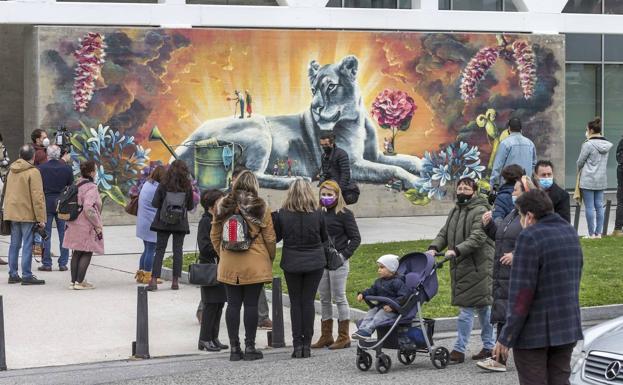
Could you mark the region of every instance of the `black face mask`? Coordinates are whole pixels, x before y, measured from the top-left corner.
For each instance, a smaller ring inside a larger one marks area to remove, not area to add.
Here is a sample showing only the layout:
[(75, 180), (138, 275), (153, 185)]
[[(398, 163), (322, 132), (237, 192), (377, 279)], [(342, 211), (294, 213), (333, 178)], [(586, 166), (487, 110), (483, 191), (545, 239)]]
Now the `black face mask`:
[(328, 146), (322, 146), (324, 153), (328, 155), (330, 154), (333, 148), (334, 147)]
[(471, 199), (473, 195), (464, 194), (460, 193), (461, 194), (457, 194), (457, 202), (460, 204), (465, 203)]

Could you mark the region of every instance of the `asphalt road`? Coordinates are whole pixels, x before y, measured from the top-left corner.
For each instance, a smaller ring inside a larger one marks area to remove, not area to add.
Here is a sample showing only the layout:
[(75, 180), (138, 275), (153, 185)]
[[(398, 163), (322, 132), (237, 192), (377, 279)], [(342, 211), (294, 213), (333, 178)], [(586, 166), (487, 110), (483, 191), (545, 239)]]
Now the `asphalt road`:
[[(355, 384), (359, 385), (384, 383), (399, 384), (483, 384), (500, 384), (511, 385), (518, 384), (516, 372), (511, 361), (508, 373), (486, 373), (480, 370), (469, 357), (464, 364), (450, 366), (442, 370), (434, 369), (428, 357), (418, 356), (413, 364), (405, 366), (398, 362), (395, 351), (389, 350), (385, 351), (392, 357), (392, 369), (388, 374), (382, 375), (376, 372), (373, 367), (369, 372), (361, 372), (355, 366), (355, 348), (334, 352), (326, 350), (314, 351), (311, 359), (290, 359), (290, 349), (281, 349), (265, 352), (265, 359), (253, 362), (230, 362), (226, 353), (196, 355), (140, 361), (120, 361), (97, 364), (18, 370), (0, 373), (0, 384), (78, 384), (82, 385), (95, 384), (145, 384), (156, 385), (173, 384), (177, 385), (194, 384), (338, 384)], [(479, 338), (475, 335), (471, 338), (470, 349), (471, 353), (476, 353), (480, 348)], [(436, 341), (438, 345), (445, 346), (451, 351), (453, 338)], [(79, 349), (68, 351), (68, 354), (79, 354)]]

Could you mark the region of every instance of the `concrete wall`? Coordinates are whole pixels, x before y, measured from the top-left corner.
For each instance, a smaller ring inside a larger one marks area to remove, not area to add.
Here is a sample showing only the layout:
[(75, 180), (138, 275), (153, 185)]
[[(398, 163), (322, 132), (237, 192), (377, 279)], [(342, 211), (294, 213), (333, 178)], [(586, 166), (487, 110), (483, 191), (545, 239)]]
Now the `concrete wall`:
[(19, 146), (23, 144), (25, 139), (24, 128), (24, 84), (23, 80), (24, 76), (24, 51), (23, 36), (26, 26), (20, 25), (0, 25), (0, 130), (4, 140), (4, 144), (7, 148), (11, 159), (16, 159)]

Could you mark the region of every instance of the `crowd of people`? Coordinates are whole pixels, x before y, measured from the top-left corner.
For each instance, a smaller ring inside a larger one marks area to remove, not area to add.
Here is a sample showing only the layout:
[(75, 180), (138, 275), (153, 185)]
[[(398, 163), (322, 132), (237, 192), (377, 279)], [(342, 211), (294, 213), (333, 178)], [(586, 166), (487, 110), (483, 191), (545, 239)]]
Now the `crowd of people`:
[[(570, 355), (576, 341), (582, 338), (578, 298), (583, 254), (576, 231), (570, 224), (570, 196), (554, 179), (554, 165), (549, 160), (538, 160), (533, 142), (522, 134), (521, 120), (513, 117), (508, 124), (509, 136), (500, 143), (489, 182), (498, 193), (493, 203), (480, 193), (478, 181), (465, 176), (456, 184), (456, 203), (426, 253), (431, 257), (443, 251), (450, 260), (451, 304), (459, 308), (457, 338), (449, 358), (452, 363), (464, 363), (475, 314), (481, 325), (482, 350), (471, 357), (484, 370), (505, 372), (509, 349), (512, 347), (521, 384), (537, 383), (535, 379), (568, 377)], [(272, 210), (261, 196), (257, 175), (241, 166), (235, 167), (229, 191), (208, 190), (201, 193), (200, 204), (204, 211), (199, 224), (197, 238), (199, 264), (217, 264), (217, 284), (201, 287), (201, 299), (197, 313), (201, 325), (197, 349), (208, 351), (230, 350), (231, 361), (253, 361), (264, 357), (255, 345), (257, 327), (270, 323), (263, 284), (271, 282), (277, 243), (283, 242), (281, 263), (289, 293), (292, 331), (293, 358), (310, 358), (312, 349), (343, 349), (351, 346), (349, 303), (346, 296), (350, 257), (355, 257), (361, 238), (355, 217), (346, 204), (358, 198), (359, 190), (350, 177), (348, 154), (337, 147), (332, 134), (319, 138), (323, 150), (318, 189), (301, 177), (293, 181), (280, 208)], [(69, 152), (50, 142), (44, 130), (34, 130), (31, 143), (19, 148), (19, 159), (11, 163), (0, 136), (0, 168), (3, 185), (3, 221), (10, 222), (9, 284), (36, 285), (46, 284), (31, 272), (33, 240), (42, 237), (44, 253), (39, 271), (53, 271), (49, 236), (55, 221), (60, 245), (59, 271), (70, 270), (70, 287), (73, 291), (95, 288), (85, 277), (93, 254), (104, 254), (102, 203), (97, 185), (97, 164), (93, 161), (82, 161), (75, 179)], [(165, 251), (170, 237), (173, 245), (173, 276), (170, 289), (178, 290), (182, 270), (184, 237), (190, 233), (188, 212), (194, 209), (191, 175), (185, 162), (176, 159), (168, 167), (156, 166), (140, 189), (138, 200), (136, 235), (144, 245), (135, 279), (153, 292), (159, 288)], [(599, 118), (587, 123), (586, 138), (577, 161), (578, 173), (575, 198), (584, 201), (590, 238), (600, 238), (603, 230), (603, 201), (608, 153), (612, 145), (602, 134)], [(379, 277), (371, 287), (358, 293), (359, 302), (369, 295), (384, 295), (403, 303), (409, 292), (398, 272), (399, 256), (381, 255), (377, 262)], [(382, 305), (370, 310), (351, 338), (368, 340), (378, 325), (397, 316), (391, 307)], [(59, 201), (70, 196), (73, 190), (78, 211), (68, 216), (59, 209)], [(623, 139), (617, 149), (619, 185), (618, 200), (623, 201)], [(318, 293), (321, 304), (321, 335), (313, 343), (315, 314), (314, 301)], [(219, 330), (224, 305), (229, 346), (219, 341)], [(620, 235), (623, 224), (623, 206), (618, 204), (615, 235)], [(327, 255), (334, 251), (339, 258), (339, 266), (330, 269)], [(244, 351), (239, 336), (241, 317), (245, 332)], [(22, 256), (20, 277), (18, 262), (20, 251)], [(334, 318), (337, 322), (337, 336), (334, 332)]]

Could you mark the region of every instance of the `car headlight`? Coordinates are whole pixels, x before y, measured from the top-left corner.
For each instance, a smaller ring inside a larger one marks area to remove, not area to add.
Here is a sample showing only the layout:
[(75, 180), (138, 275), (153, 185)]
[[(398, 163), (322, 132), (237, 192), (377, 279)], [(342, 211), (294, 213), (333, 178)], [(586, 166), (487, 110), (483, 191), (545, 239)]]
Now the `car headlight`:
[(581, 368), (583, 364), (587, 354), (583, 351), (584, 347), (584, 341), (578, 341), (572, 353), (571, 360), (571, 366), (573, 374), (577, 373)]

